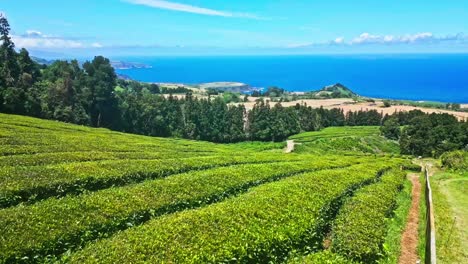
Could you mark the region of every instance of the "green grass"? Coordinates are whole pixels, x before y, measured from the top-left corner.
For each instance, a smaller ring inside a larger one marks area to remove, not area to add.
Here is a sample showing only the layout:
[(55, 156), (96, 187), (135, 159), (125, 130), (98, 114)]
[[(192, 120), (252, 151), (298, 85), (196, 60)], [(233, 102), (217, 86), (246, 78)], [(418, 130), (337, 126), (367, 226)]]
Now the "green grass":
[(288, 139), (292, 139), (299, 144), (296, 152), (303, 153), (317, 153), (317, 154), (325, 152), (330, 153), (340, 153), (350, 155), (355, 155), (359, 153), (372, 154), (399, 154), (399, 147), (397, 142), (387, 140), (380, 135), (379, 127), (330, 127), (320, 131), (308, 132), (292, 136)]
[(426, 199), (427, 199), (425, 190), (426, 186), (425, 177), (424, 173), (421, 173), (419, 179), (422, 189), (420, 200), (419, 208), (419, 213), (418, 236), (418, 253), (420, 260), (421, 258), (421, 263), (425, 263), (426, 251), (426, 242), (427, 236), (426, 238), (427, 220), (427, 214)]
[(440, 263), (468, 263), (468, 250), (466, 246), (468, 243), (468, 231), (466, 227), (468, 226), (468, 172), (449, 172), (439, 171), (431, 179), (435, 212), (436, 235), (437, 247), (437, 258)]
[(344, 201), (367, 189), (367, 185), (375, 183), (383, 169), (400, 167), (408, 162), (399, 155), (367, 155), (378, 153), (396, 154), (393, 143), (380, 138), (377, 127), (329, 128), (319, 132), (306, 133), (292, 137), (303, 144), (297, 153), (283, 154), (284, 143), (245, 142), (236, 144), (218, 144), (180, 139), (147, 137), (20, 116), (0, 114), (0, 263), (39, 263), (51, 261), (76, 262), (178, 262), (271, 262), (276, 263), (293, 259), (311, 263), (350, 262), (347, 258), (325, 250), (323, 244)]
[(407, 222), (409, 210), (411, 206), (411, 194), (412, 186), (409, 181), (405, 181), (404, 184), (403, 189), (398, 195), (396, 199), (397, 209), (393, 212), (394, 216), (388, 220), (388, 230), (384, 245), (385, 257), (378, 263), (386, 264), (397, 263), (400, 255), (401, 250), (401, 246), (400, 241)]

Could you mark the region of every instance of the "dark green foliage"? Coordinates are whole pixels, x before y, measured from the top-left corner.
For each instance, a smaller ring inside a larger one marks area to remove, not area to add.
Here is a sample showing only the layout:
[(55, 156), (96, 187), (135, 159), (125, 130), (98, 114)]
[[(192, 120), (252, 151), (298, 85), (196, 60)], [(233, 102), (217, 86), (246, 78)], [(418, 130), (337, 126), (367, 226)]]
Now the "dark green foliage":
[(392, 118), (396, 118), (398, 123), (402, 126), (404, 126), (409, 125), (410, 121), (414, 118), (419, 116), (423, 116), (427, 114), (425, 113), (420, 110), (412, 110), (408, 112), (395, 112), (394, 114), (390, 115), (385, 115), (383, 118), (383, 123), (389, 119)]
[(90, 117), (91, 125), (97, 127), (112, 127), (117, 125), (114, 122), (116, 121), (116, 112), (118, 114), (117, 101), (114, 95), (114, 89), (116, 85), (116, 81), (117, 77), (113, 68), (111, 65), (109, 60), (101, 56), (96, 56), (93, 61), (84, 63), (83, 68), (86, 75), (84, 79), (85, 88), (83, 92), (86, 99), (86, 105), (87, 111)]
[(0, 49), (0, 87), (4, 87), (3, 88), (15, 86), (17, 82), (20, 75), (20, 68), (18, 64), (17, 57), (18, 56), (15, 50), (15, 46), (11, 39), (9, 35), (11, 29), (7, 19), (0, 13), (0, 40), (1, 44)]
[[(361, 111), (353, 112), (348, 112), (346, 116), (346, 122), (348, 126), (377, 126), (381, 125), (382, 119), (383, 118), (382, 114), (375, 110), (366, 111), (362, 110)], [(337, 124), (340, 125), (342, 124)]]
[(32, 86), (38, 79), (40, 76), (40, 72), (39, 65), (33, 61), (29, 55), (29, 53), (26, 49), (22, 48), (19, 53), (18, 56), (18, 64), (21, 74), (18, 81), (19, 81), (18, 85), (24, 88), (28, 88)]
[(327, 86), (317, 91), (313, 91), (305, 94), (304, 98), (310, 98), (314, 99), (323, 98), (327, 99), (334, 98), (354, 98), (359, 96), (356, 94), (348, 88), (343, 85), (339, 83), (333, 85)]
[(193, 92), (190, 89), (180, 86), (176, 88), (172, 88), (162, 87), (161, 89), (161, 93), (166, 94), (183, 94)]
[(387, 138), (393, 140), (398, 140), (400, 137), (401, 132), (400, 125), (398, 122), (399, 121), (395, 118), (391, 118), (387, 120), (386, 120), (383, 125), (380, 129), (382, 135)]
[(421, 115), (413, 118), (403, 130), (400, 140), (400, 146), (403, 154), (408, 154), (429, 157), (437, 157), (445, 152), (465, 148), (468, 144), (468, 124), (464, 122), (458, 122), (454, 116), (447, 114), (432, 114), (428, 115)]
[(468, 152), (461, 150), (457, 151), (449, 152), (443, 154), (441, 157), (441, 162), (443, 166), (449, 168), (449, 169), (460, 170), (468, 170)]
[(43, 71), (43, 77), (41, 82), (36, 83), (35, 88), (31, 90), (32, 96), (35, 99), (34, 92), (38, 91), (43, 93), (39, 97), (43, 117), (72, 123), (90, 125), (89, 113), (86, 112), (84, 103), (85, 99), (83, 95), (82, 88), (85, 82), (85, 77), (83, 71), (81, 70), (77, 61), (74, 60), (70, 62), (64, 61), (56, 61), (50, 66)]
[(406, 170), (416, 172), (420, 172), (422, 171), (422, 167), (419, 165), (411, 163), (407, 163), (409, 164), (404, 164), (402, 167), (403, 170)]
[(271, 97), (278, 97), (282, 96), (285, 92), (285, 90), (281, 88), (274, 86), (273, 87), (269, 87), (266, 92), (263, 93), (264, 96)]

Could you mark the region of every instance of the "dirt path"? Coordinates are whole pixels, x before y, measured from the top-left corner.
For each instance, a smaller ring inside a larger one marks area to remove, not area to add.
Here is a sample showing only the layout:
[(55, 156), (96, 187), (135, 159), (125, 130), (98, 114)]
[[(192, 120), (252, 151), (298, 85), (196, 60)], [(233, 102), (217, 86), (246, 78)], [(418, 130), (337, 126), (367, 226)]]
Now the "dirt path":
[(294, 151), (295, 145), (294, 140), (287, 140), (287, 145), (285, 151), (285, 153), (290, 153)]
[(401, 241), (401, 254), (399, 260), (399, 264), (415, 264), (420, 259), (417, 252), (418, 242), (418, 235), (419, 213), (419, 207), (422, 189), (418, 174), (410, 174), (409, 178), (412, 183), (412, 201), (407, 223)]

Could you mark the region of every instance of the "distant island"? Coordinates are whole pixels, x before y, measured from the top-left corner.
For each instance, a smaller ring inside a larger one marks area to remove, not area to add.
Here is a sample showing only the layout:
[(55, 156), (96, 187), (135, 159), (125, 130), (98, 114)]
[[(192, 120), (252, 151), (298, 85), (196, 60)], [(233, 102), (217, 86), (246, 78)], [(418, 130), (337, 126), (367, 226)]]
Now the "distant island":
[(122, 70), (131, 69), (146, 69), (153, 68), (151, 67), (153, 66), (142, 63), (129, 62), (121, 61), (110, 61), (111, 65), (116, 69)]
[[(147, 64), (141, 63), (130, 62), (122, 61), (111, 61), (110, 63), (113, 68), (116, 69), (120, 70), (131, 69), (147, 69), (152, 68), (152, 66)], [(48, 66), (52, 64), (58, 60), (50, 60), (33, 56), (31, 56), (31, 59), (35, 62), (42, 65), (46, 65)], [(125, 75), (120, 75), (125, 79), (129, 80), (131, 79), (130, 77)], [(82, 60), (81, 62), (80, 60), (80, 64), (83, 64)]]

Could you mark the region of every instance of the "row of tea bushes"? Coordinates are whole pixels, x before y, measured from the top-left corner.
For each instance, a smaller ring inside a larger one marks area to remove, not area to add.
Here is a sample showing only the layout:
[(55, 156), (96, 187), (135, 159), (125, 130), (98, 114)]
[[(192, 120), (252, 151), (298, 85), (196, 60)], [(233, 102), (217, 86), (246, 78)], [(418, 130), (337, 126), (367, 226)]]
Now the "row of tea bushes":
[(319, 246), (325, 234), (323, 228), (329, 220), (328, 208), (343, 196), (374, 180), (381, 171), (397, 162), (394, 161), (376, 161), (369, 163), (357, 165), (342, 169), (327, 170), (290, 177), (280, 181), (266, 184), (253, 188), (245, 194), (228, 200), (199, 209), (180, 212), (152, 220), (145, 224), (122, 232), (110, 238), (96, 242), (64, 259), (64, 261), (72, 263), (210, 263), (233, 262), (267, 263), (271, 261), (276, 262), (286, 259), (290, 251), (297, 249), (313, 249)]
[(333, 225), (332, 234), (332, 251), (336, 252), (350, 259), (367, 263), (374, 263), (385, 254), (384, 244), (388, 228), (388, 222), (396, 206), (396, 199), (403, 186), (405, 180), (406, 172), (399, 170), (391, 170), (382, 176), (379, 182), (363, 188), (356, 193), (343, 207)]
[(170, 177), (122, 187), (112, 188), (83, 195), (66, 197), (59, 199), (51, 199), (28, 206), (21, 206), (0, 210), (0, 230), (3, 240), (0, 246), (0, 258), (5, 260), (40, 257), (60, 253), (76, 247), (87, 241), (125, 229), (144, 222), (155, 216), (161, 215), (216, 202), (225, 198), (245, 191), (251, 187), (304, 172), (344, 167), (356, 164), (358, 160), (348, 158), (337, 160), (330, 159), (326, 161), (318, 158), (309, 161), (242, 165), (223, 167), (202, 171), (184, 173)]

